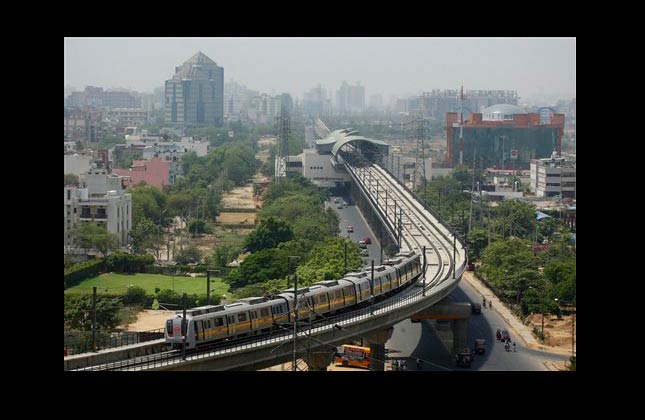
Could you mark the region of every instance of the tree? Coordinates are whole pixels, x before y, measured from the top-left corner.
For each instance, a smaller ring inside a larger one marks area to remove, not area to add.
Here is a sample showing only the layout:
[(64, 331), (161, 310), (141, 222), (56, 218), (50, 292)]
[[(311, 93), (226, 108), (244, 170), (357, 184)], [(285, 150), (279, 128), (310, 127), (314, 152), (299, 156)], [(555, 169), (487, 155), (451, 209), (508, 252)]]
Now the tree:
[(105, 257), (110, 250), (117, 247), (119, 243), (119, 239), (117, 235), (109, 232), (104, 227), (96, 225), (92, 223), (81, 223), (74, 228), (71, 234), (74, 242), (79, 248), (90, 249), (97, 249)]
[(132, 240), (132, 248), (133, 252), (141, 254), (148, 250), (150, 250), (154, 252), (157, 259), (160, 259), (160, 253), (163, 242), (163, 233), (160, 227), (154, 223), (149, 219), (145, 217), (141, 219), (134, 225), (129, 234)]
[(530, 286), (537, 288), (544, 289), (544, 281), (538, 270), (538, 259), (530, 249), (530, 242), (516, 238), (506, 239), (492, 243), (484, 249), (481, 255), (481, 263), (480, 271), (490, 283), (508, 298), (516, 302), (520, 301), (522, 296)]
[(188, 230), (194, 237), (198, 234), (208, 233), (212, 232), (206, 221), (203, 219), (191, 219), (188, 224)]
[[(91, 330), (92, 322), (92, 295), (82, 294), (84, 295), (65, 295), (64, 303), (64, 319), (65, 325), (69, 328), (84, 331)], [(111, 299), (103, 297), (97, 297), (96, 314), (97, 329), (103, 329), (110, 330), (116, 327), (119, 323), (118, 312), (122, 305), (117, 299)]]
[(177, 253), (174, 260), (179, 264), (183, 264), (181, 265), (192, 263), (199, 263), (202, 257), (202, 254), (198, 247), (194, 245), (190, 245)]
[(294, 236), (291, 226), (285, 221), (272, 217), (268, 217), (267, 219), (263, 220), (259, 226), (246, 238), (244, 247), (249, 251), (253, 252), (277, 246), (279, 243), (291, 240)]
[(64, 186), (78, 186), (79, 184), (79, 178), (77, 175), (73, 174), (64, 174)]

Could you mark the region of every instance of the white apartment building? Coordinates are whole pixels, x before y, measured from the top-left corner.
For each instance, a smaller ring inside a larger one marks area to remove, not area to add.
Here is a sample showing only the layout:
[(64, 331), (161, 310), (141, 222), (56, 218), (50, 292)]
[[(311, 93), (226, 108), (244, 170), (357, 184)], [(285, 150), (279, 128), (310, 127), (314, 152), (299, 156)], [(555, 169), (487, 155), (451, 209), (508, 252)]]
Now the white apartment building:
[(117, 235), (119, 239), (119, 247), (127, 246), (129, 232), (132, 226), (132, 195), (124, 192), (129, 177), (113, 175), (108, 175), (104, 169), (94, 169), (81, 177), (81, 187), (64, 187), (64, 240), (65, 252), (71, 251), (73, 247), (73, 239), (70, 234), (74, 227), (80, 223), (93, 223), (105, 227), (108, 231)]
[(569, 161), (564, 158), (557, 157), (554, 151), (554, 155), (550, 158), (532, 160), (530, 164), (530, 185), (531, 191), (539, 197), (547, 197), (560, 196), (563, 198), (576, 198), (576, 165), (575, 161)]

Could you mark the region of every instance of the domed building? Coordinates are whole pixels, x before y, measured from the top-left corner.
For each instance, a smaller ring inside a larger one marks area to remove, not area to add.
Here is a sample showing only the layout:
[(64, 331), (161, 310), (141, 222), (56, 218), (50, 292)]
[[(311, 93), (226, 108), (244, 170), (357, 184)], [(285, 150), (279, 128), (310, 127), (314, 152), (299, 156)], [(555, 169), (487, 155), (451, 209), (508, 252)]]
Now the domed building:
[(498, 104), (486, 108), (481, 111), (483, 121), (512, 121), (515, 114), (527, 114), (527, 111), (517, 106), (509, 104)]

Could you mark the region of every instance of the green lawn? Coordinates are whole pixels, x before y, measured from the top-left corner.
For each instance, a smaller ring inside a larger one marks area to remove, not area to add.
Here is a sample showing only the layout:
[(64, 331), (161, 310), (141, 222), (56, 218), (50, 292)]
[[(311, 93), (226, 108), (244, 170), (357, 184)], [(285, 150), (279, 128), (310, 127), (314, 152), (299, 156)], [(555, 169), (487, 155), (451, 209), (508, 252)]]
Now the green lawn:
[[(174, 284), (174, 291), (181, 293), (185, 292), (189, 294), (197, 293), (198, 294), (206, 294), (206, 277), (199, 277), (171, 276), (155, 274), (136, 273), (132, 275), (109, 273), (85, 280), (73, 287), (65, 290), (65, 293), (77, 294), (92, 293), (92, 287), (97, 285), (97, 293), (106, 292), (113, 294), (124, 294), (129, 285), (134, 285), (144, 288), (148, 294), (153, 295), (156, 288), (173, 290), (173, 282)], [(211, 293), (217, 294), (222, 296), (229, 290), (229, 285), (223, 282), (221, 278), (211, 277)], [(229, 297), (228, 293), (223, 297)]]

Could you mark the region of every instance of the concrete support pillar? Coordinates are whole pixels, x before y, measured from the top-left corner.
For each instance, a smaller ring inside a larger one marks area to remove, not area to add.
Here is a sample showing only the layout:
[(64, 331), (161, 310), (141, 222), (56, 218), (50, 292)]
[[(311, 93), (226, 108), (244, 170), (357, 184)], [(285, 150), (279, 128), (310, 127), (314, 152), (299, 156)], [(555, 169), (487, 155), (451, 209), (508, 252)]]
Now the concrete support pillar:
[(328, 367), (333, 361), (334, 351), (322, 351), (318, 352), (314, 352), (310, 353), (310, 357), (307, 363), (310, 371), (326, 371)]
[(461, 351), (468, 346), (467, 337), (467, 319), (456, 319), (452, 321), (453, 336), (453, 340), (452, 355), (454, 356), (457, 352)]
[(373, 331), (364, 335), (369, 345), (371, 352), (369, 367), (370, 371), (384, 371), (385, 351), (385, 343), (391, 338), (393, 331), (393, 327), (387, 327), (389, 328)]

